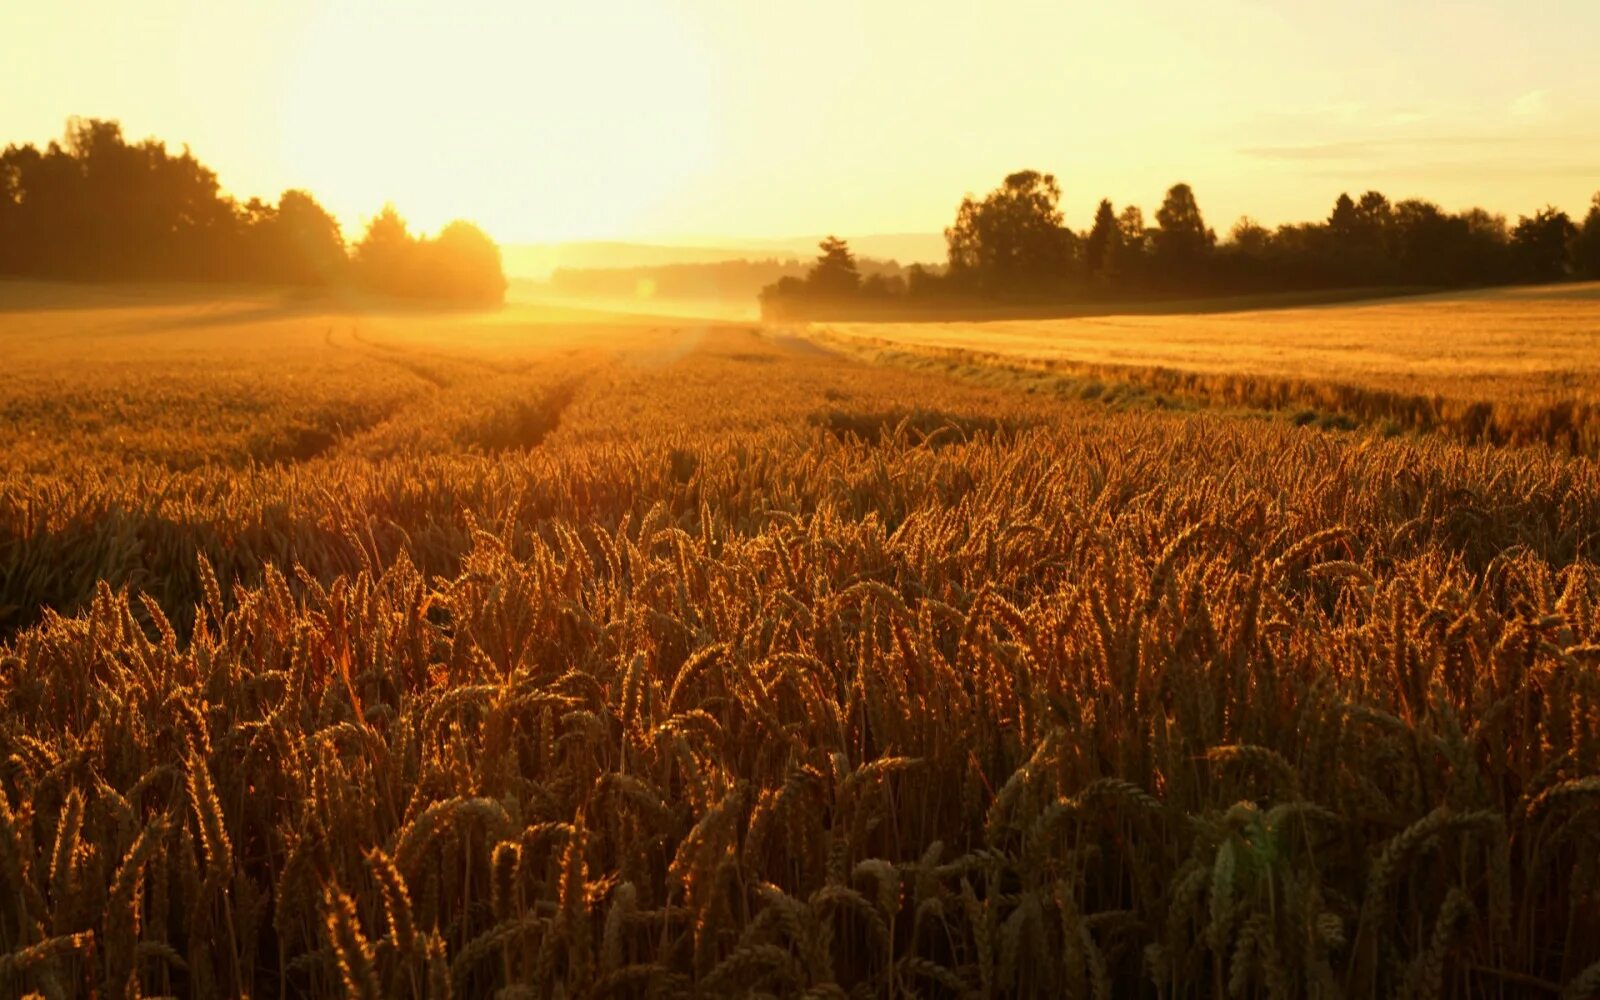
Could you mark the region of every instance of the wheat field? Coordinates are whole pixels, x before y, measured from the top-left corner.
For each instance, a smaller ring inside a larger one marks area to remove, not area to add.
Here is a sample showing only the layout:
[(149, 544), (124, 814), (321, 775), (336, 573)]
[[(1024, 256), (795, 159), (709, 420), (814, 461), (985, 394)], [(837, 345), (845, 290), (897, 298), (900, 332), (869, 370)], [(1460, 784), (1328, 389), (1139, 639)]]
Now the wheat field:
[(1, 405), (7, 440), (0, 477), (0, 995), (506, 996), (1594, 997), (1600, 988), (1600, 467), (1580, 447), (1471, 445), (1450, 432), (1339, 431), (1220, 407), (1125, 405), (861, 353), (826, 335), (510, 308), (494, 315), (382, 312), (310, 302), (20, 286), (0, 289)]
[(1435, 294), (1371, 302), (1188, 315), (1089, 316), (1052, 320), (820, 324), (816, 333), (842, 349), (959, 365), (1011, 367), (1069, 377), (1098, 393), (1105, 384), (1135, 387), (1206, 404), (1298, 412), (1344, 425), (1372, 424), (1398, 431), (1441, 431), (1466, 440), (1502, 444), (1544, 443), (1591, 456), (1600, 455), (1600, 284), (1588, 283)]

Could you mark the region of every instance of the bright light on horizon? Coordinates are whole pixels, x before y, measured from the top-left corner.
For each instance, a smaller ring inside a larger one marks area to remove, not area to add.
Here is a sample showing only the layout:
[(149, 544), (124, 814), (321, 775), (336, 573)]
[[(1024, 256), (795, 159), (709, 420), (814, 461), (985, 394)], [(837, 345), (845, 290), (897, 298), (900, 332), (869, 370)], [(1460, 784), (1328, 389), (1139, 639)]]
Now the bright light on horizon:
[(705, 73), (679, 23), (657, 11), (621, 22), (580, 4), (529, 19), (510, 12), (460, 15), (426, 11), (376, 22), (347, 6), (331, 7), (309, 19), (286, 76), (280, 137), (289, 169), (335, 206), (371, 203), (375, 195), (395, 202), (404, 216), (426, 229), (457, 217), (473, 218), (506, 240), (538, 235), (571, 238), (591, 231), (624, 232), (668, 201), (695, 172), (708, 169), (714, 152)]
[(421, 232), (456, 218), (474, 220), (505, 243), (590, 239), (730, 241), (818, 233), (933, 233), (948, 224), (963, 193), (988, 191), (1008, 172), (1030, 166), (1059, 176), (1069, 225), (1085, 227), (1100, 197), (1153, 210), (1169, 183), (1191, 182), (1210, 223), (1222, 233), (1243, 213), (1269, 224), (1321, 218), (1341, 190), (1429, 197), (1452, 209), (1476, 205), (1514, 216), (1550, 203), (1578, 212), (1600, 182), (1600, 65), (1587, 50), (1600, 31), (1600, 7), (1578, 0), (1537, 0), (1523, 5), (1402, 3), (1270, 6), (1251, 0), (1222, 0), (1199, 9), (1178, 0), (1140, 0), (1120, 5), (942, 0), (820, 1), (797, 7), (719, 0), (626, 0), (604, 5), (488, 0), (467, 4), (293, 0), (269, 7), (239, 0), (152, 0), (137, 7), (110, 0), (69, 5), (14, 5), (0, 14), (6, 59), (0, 66), (0, 142), (48, 142), (71, 115), (121, 119), (129, 136), (189, 145), (240, 199), (308, 188), (354, 233), (388, 201)]

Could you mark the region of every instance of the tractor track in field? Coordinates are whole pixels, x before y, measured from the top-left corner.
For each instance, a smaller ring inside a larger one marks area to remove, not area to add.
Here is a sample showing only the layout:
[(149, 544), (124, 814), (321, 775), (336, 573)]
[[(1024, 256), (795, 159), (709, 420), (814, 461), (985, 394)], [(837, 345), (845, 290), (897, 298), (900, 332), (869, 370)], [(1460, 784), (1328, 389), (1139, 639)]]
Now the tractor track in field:
[[(326, 442), (305, 460), (339, 449), (351, 441), (382, 436), (385, 427), (401, 421), (442, 394), (454, 394), (493, 383), (505, 383), (524, 378), (542, 366), (540, 358), (514, 365), (500, 365), (472, 358), (383, 343), (364, 335), (358, 324), (350, 326), (345, 343), (330, 327), (326, 340), (330, 346), (354, 352), (378, 362), (401, 369), (431, 385), (436, 390), (399, 407), (382, 420)], [(513, 396), (509, 401), (485, 409), (465, 425), (458, 431), (487, 454), (525, 453), (539, 447), (556, 430), (589, 374), (583, 371), (544, 385), (530, 385), (527, 397)]]

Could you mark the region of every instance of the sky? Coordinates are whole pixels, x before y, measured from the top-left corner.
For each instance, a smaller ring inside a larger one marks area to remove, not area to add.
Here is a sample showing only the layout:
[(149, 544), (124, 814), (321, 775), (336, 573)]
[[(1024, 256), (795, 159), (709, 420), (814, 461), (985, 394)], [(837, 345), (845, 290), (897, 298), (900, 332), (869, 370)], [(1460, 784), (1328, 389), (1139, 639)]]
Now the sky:
[(1068, 225), (1087, 228), (1100, 197), (1154, 211), (1169, 184), (1190, 182), (1209, 223), (1223, 233), (1243, 214), (1269, 225), (1325, 217), (1338, 192), (1378, 188), (1393, 197), (1426, 196), (1452, 209), (1479, 205), (1514, 218), (1549, 203), (1580, 214), (1600, 185), (1600, 3), (1595, 0), (1053, 0), (451, 0), (274, 0), (8, 0), (0, 6), (0, 142), (49, 142), (72, 115), (119, 119), (129, 135), (188, 145), (238, 198), (308, 188), (354, 232), (388, 201), (422, 231), (467, 217), (506, 243), (590, 239), (718, 243), (833, 231), (848, 234), (931, 232), (949, 225), (963, 194), (989, 191), (1009, 172), (1030, 167), (1057, 175)]

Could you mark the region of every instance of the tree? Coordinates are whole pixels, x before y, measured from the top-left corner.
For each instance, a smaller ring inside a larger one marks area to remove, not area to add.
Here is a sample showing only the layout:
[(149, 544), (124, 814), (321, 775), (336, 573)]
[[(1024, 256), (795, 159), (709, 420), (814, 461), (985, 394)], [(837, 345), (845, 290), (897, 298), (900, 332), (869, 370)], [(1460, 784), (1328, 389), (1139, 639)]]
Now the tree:
[(815, 294), (825, 297), (847, 297), (859, 291), (861, 284), (861, 278), (854, 255), (849, 249), (846, 241), (830, 235), (819, 243), (820, 254), (805, 280)]
[(1085, 262), (1088, 276), (1091, 281), (1109, 284), (1115, 277), (1122, 248), (1122, 233), (1111, 202), (1104, 198), (1098, 206), (1092, 228), (1085, 243)]
[(507, 285), (498, 246), (478, 227), (460, 220), (448, 224), (434, 239), (415, 239), (394, 207), (388, 204), (368, 224), (365, 234), (355, 246), (353, 268), (361, 286), (387, 295), (481, 304), (502, 301)]
[(1347, 239), (1355, 235), (1360, 225), (1359, 213), (1355, 204), (1347, 193), (1340, 193), (1328, 220), (1328, 229), (1336, 238)]
[(51, 191), (59, 186), (45, 167), (47, 157), (34, 147), (12, 145), (0, 155), (0, 271), (7, 273), (49, 273), (55, 263), (55, 255), (46, 241), (47, 228), (44, 223), (52, 203), (63, 203), (67, 198)]
[[(1457, 214), (1454, 219), (1459, 228), (1453, 233), (1450, 265), (1452, 270), (1449, 280), (1451, 284), (1486, 285), (1514, 279), (1515, 266), (1509, 231), (1504, 216), (1488, 212), (1480, 208), (1473, 208)], [(1562, 253), (1563, 259), (1565, 248), (1563, 239)]]
[(978, 202), (968, 195), (960, 206), (955, 224), (946, 231), (951, 279), (987, 295), (1025, 294), (1033, 295), (1058, 289), (1065, 282), (1072, 257), (1074, 236), (1063, 227), (1059, 207), (1060, 190), (1054, 176), (1027, 169), (1007, 176), (1000, 187)]
[(1512, 279), (1512, 264), (1504, 218), (1476, 209), (1453, 215), (1444, 212), (1437, 204), (1419, 199), (1410, 199), (1394, 204), (1390, 226), (1390, 236), (1393, 248), (1393, 279), (1403, 284), (1442, 286), (1477, 285)]
[(361, 283), (370, 289), (391, 294), (405, 294), (410, 286), (415, 252), (415, 241), (410, 234), (406, 223), (392, 204), (386, 203), (380, 213), (369, 221), (365, 233), (354, 249), (353, 263)]
[(1371, 269), (1373, 262), (1364, 234), (1360, 210), (1347, 193), (1340, 193), (1324, 227), (1322, 242), (1323, 266), (1328, 276), (1337, 283), (1360, 283)]
[(1579, 231), (1567, 214), (1548, 205), (1531, 217), (1522, 216), (1511, 234), (1511, 242), (1523, 275), (1531, 280), (1540, 281), (1558, 280), (1566, 276), (1568, 247)]
[(1149, 238), (1141, 208), (1135, 205), (1129, 205), (1118, 215), (1118, 227), (1120, 235), (1122, 258), (1119, 262), (1119, 278), (1123, 284), (1135, 284), (1143, 280), (1149, 248)]
[(907, 292), (908, 287), (906, 279), (898, 275), (889, 275), (878, 271), (863, 277), (860, 288), (860, 294), (864, 297), (883, 300), (903, 297)]
[(1363, 194), (1355, 209), (1355, 221), (1358, 229), (1368, 233), (1382, 231), (1391, 223), (1393, 214), (1392, 207), (1387, 197), (1375, 190), (1369, 190)]
[(71, 118), (62, 139), (43, 148), (11, 145), (0, 153), (0, 273), (71, 279), (235, 279), (320, 286), (352, 278), (391, 293), (484, 299), (504, 295), (498, 249), (476, 227), (452, 225), (424, 247), (412, 238), (391, 205), (373, 221), (358, 248), (361, 267), (351, 276), (345, 242), (337, 221), (306, 191), (285, 191), (275, 206), (255, 197), (242, 204), (222, 192), (217, 176), (186, 148), (175, 154), (154, 138), (130, 143), (115, 120)]
[(1396, 261), (1399, 279), (1408, 284), (1440, 285), (1449, 283), (1447, 260), (1451, 237), (1448, 217), (1437, 204), (1420, 199), (1406, 199), (1393, 205), (1392, 222)]
[(907, 294), (913, 298), (924, 298), (940, 294), (947, 288), (943, 276), (920, 264), (913, 264), (906, 272)]
[(1351, 228), (1344, 240), (1352, 269), (1352, 277), (1364, 283), (1384, 283), (1396, 279), (1391, 242), (1393, 210), (1388, 198), (1377, 190), (1369, 190), (1363, 194), (1355, 206)]
[(245, 245), (241, 252), (240, 268), (249, 276), (294, 285), (319, 286), (342, 280), (348, 260), (343, 237), (338, 222), (305, 191), (284, 191), (276, 207), (252, 198), (239, 212)]
[(1265, 255), (1271, 249), (1272, 233), (1248, 216), (1241, 216), (1230, 232), (1229, 242), (1232, 247), (1245, 254), (1258, 257)]
[(1600, 191), (1593, 196), (1590, 208), (1581, 227), (1578, 228), (1571, 242), (1570, 256), (1576, 276), (1589, 279), (1600, 279)]
[(347, 252), (339, 223), (309, 193), (299, 190), (286, 190), (280, 197), (276, 214), (276, 248), (280, 255), (280, 268), (285, 280), (298, 284), (317, 285), (328, 284), (340, 278), (347, 261)]
[(768, 319), (778, 319), (789, 318), (791, 310), (804, 299), (806, 288), (804, 280), (798, 276), (786, 275), (777, 281), (762, 288), (759, 295), (762, 317)]
[(186, 150), (179, 156), (170, 155), (162, 143), (147, 139), (135, 145), (126, 142), (120, 126), (111, 120), (70, 118), (62, 143), (51, 143), (43, 155), (29, 147), (8, 149), (10, 182), (19, 194), (15, 224), (31, 246), (20, 266), (28, 273), (79, 278), (221, 278), (238, 235), (235, 203), (221, 195), (215, 175)]
[(1152, 234), (1155, 258), (1165, 275), (1181, 281), (1197, 277), (1207, 255), (1215, 241), (1214, 235), (1207, 228), (1191, 187), (1184, 182), (1170, 187), (1156, 216), (1158, 227)]
[(1121, 235), (1121, 241), (1126, 249), (1136, 252), (1143, 252), (1147, 239), (1147, 233), (1141, 208), (1135, 205), (1130, 205), (1125, 207), (1118, 217), (1118, 225)]
[(483, 304), (502, 302), (507, 286), (499, 248), (478, 226), (457, 219), (444, 227), (436, 238), (420, 243), (417, 252), (417, 262), (412, 269), (417, 286), (416, 293), (432, 298)]

